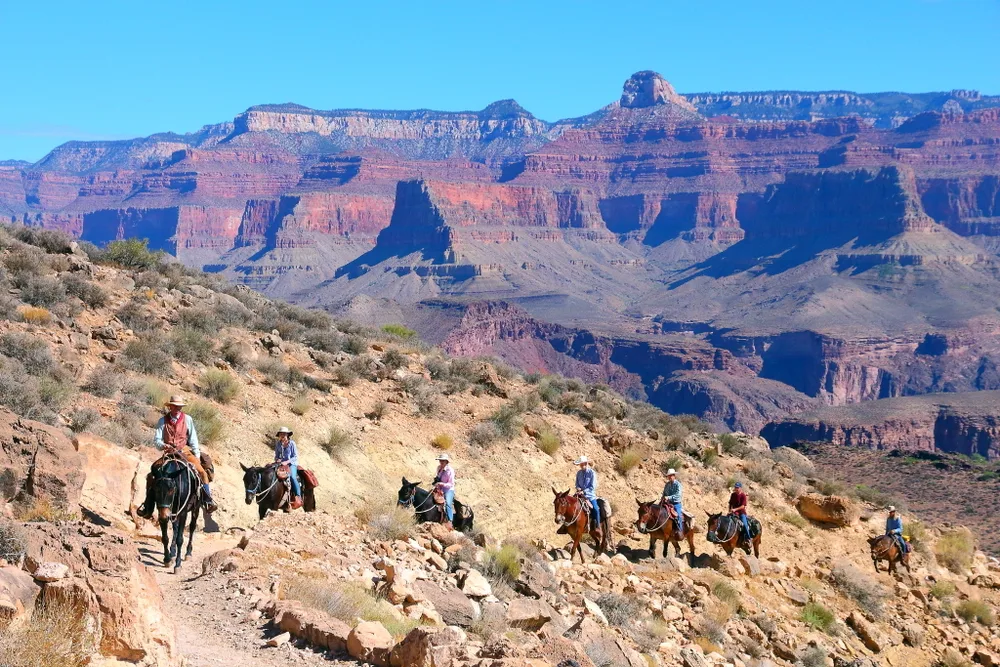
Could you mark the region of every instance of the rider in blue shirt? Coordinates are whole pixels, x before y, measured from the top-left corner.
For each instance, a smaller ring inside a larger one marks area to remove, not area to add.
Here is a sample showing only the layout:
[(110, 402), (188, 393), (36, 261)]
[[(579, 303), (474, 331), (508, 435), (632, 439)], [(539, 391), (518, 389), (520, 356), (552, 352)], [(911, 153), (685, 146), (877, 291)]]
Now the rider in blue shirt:
[(888, 506), (888, 516), (886, 522), (885, 534), (893, 538), (905, 553), (909, 551), (909, 545), (902, 536), (903, 532), (903, 526), (901, 518), (897, 515), (895, 506)]
[(589, 466), (589, 459), (585, 456), (581, 456), (574, 462), (580, 468), (576, 474), (575, 484), (577, 492), (582, 494), (589, 502), (592, 508), (591, 518), (594, 525), (600, 525), (600, 512), (596, 494), (597, 479), (595, 470)]
[(663, 490), (662, 499), (662, 503), (673, 507), (677, 516), (677, 529), (680, 534), (684, 534), (683, 521), (682, 494), (682, 485), (677, 479), (675, 470), (672, 468), (667, 471), (667, 476), (668, 480)]

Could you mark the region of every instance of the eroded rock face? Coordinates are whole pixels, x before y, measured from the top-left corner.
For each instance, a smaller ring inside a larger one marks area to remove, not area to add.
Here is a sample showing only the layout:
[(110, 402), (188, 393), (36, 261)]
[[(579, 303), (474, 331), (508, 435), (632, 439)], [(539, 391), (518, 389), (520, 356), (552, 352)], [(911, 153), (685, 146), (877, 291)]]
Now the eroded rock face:
[(806, 494), (799, 497), (796, 504), (799, 512), (806, 518), (819, 523), (837, 526), (846, 526), (858, 521), (860, 512), (855, 503), (848, 498), (839, 496), (824, 496), (820, 494)]
[(643, 71), (632, 75), (625, 83), (620, 101), (621, 106), (625, 108), (639, 108), (648, 107), (660, 104), (675, 104), (696, 113), (695, 107), (682, 96), (677, 94), (672, 85), (659, 74), (652, 71)]
[(36, 503), (47, 503), (57, 510), (75, 512), (80, 501), (80, 491), (84, 477), (82, 461), (68, 438), (56, 429), (34, 421), (21, 418), (8, 410), (0, 408), (0, 489), (4, 498), (17, 504), (29, 506)]

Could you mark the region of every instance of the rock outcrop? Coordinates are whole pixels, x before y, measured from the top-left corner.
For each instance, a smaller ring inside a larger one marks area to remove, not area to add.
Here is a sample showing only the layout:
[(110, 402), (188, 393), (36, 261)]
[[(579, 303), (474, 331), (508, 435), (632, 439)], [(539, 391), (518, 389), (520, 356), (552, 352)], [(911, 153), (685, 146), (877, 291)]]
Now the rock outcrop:
[(57, 512), (76, 512), (80, 501), (80, 491), (84, 478), (82, 462), (71, 442), (63, 433), (47, 425), (20, 417), (6, 409), (0, 407), (0, 475), (4, 500), (28, 508), (38, 504), (50, 507)]

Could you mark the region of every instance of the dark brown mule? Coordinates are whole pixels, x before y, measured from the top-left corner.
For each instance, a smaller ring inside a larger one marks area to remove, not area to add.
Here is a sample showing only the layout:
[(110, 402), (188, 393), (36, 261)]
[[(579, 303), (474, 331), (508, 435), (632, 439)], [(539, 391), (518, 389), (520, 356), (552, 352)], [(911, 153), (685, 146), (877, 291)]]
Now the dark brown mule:
[(552, 488), (555, 497), (554, 502), (555, 522), (570, 536), (573, 541), (570, 554), (572, 560), (574, 552), (581, 556), (581, 561), (586, 562), (580, 546), (583, 536), (589, 532), (597, 547), (599, 553), (607, 552), (610, 529), (610, 522), (607, 516), (603, 516), (599, 525), (594, 530), (589, 530), (590, 518), (583, 505), (583, 501), (579, 497), (570, 495), (570, 491), (559, 492)]
[(888, 570), (890, 574), (896, 573), (896, 562), (902, 563), (906, 568), (908, 573), (912, 573), (909, 562), (909, 552), (903, 552), (897, 542), (890, 535), (883, 535), (867, 539), (871, 550), (871, 555), (876, 572), (880, 572), (878, 564), (880, 560), (889, 560)]
[(742, 523), (739, 518), (733, 515), (714, 514), (706, 512), (708, 515), (707, 538), (710, 543), (721, 545), (729, 557), (736, 548), (742, 548), (747, 554), (751, 554), (751, 546), (755, 557), (759, 558), (759, 550), (762, 530), (758, 521), (751, 517), (747, 517), (751, 527), (756, 533), (752, 539), (747, 539), (741, 529)]
[(667, 508), (656, 502), (643, 502), (636, 499), (638, 506), (638, 517), (636, 525), (641, 533), (649, 535), (650, 540), (649, 551), (651, 556), (655, 558), (655, 546), (657, 540), (663, 540), (663, 556), (667, 557), (670, 542), (674, 545), (677, 557), (680, 557), (680, 541), (687, 540), (689, 547), (688, 560), (693, 563), (694, 553), (694, 531), (693, 520), (686, 521), (683, 536), (678, 532), (676, 519), (671, 516), (671, 512)]

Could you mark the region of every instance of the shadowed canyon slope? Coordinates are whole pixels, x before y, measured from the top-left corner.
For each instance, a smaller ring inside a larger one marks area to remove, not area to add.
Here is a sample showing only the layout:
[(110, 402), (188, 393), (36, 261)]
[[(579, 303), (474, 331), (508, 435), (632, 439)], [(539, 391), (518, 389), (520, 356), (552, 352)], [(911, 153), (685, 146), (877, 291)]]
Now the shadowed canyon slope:
[(656, 72), (639, 72), (627, 80), (620, 100), (586, 117), (552, 122), (540, 121), (510, 99), (476, 112), (314, 110), (292, 104), (255, 106), (233, 120), (186, 135), (163, 134), (130, 141), (66, 143), (36, 164), (0, 166), (0, 214), (99, 243), (128, 236), (145, 237), (182, 260), (273, 294), (376, 322), (402, 319), (451, 352), (496, 354), (529, 370), (552, 370), (606, 382), (674, 412), (693, 412), (721, 426), (753, 431), (800, 410), (920, 394), (1000, 389), (1000, 292), (997, 251), (1000, 246), (1000, 99), (969, 90), (926, 94), (822, 92), (679, 94)]

